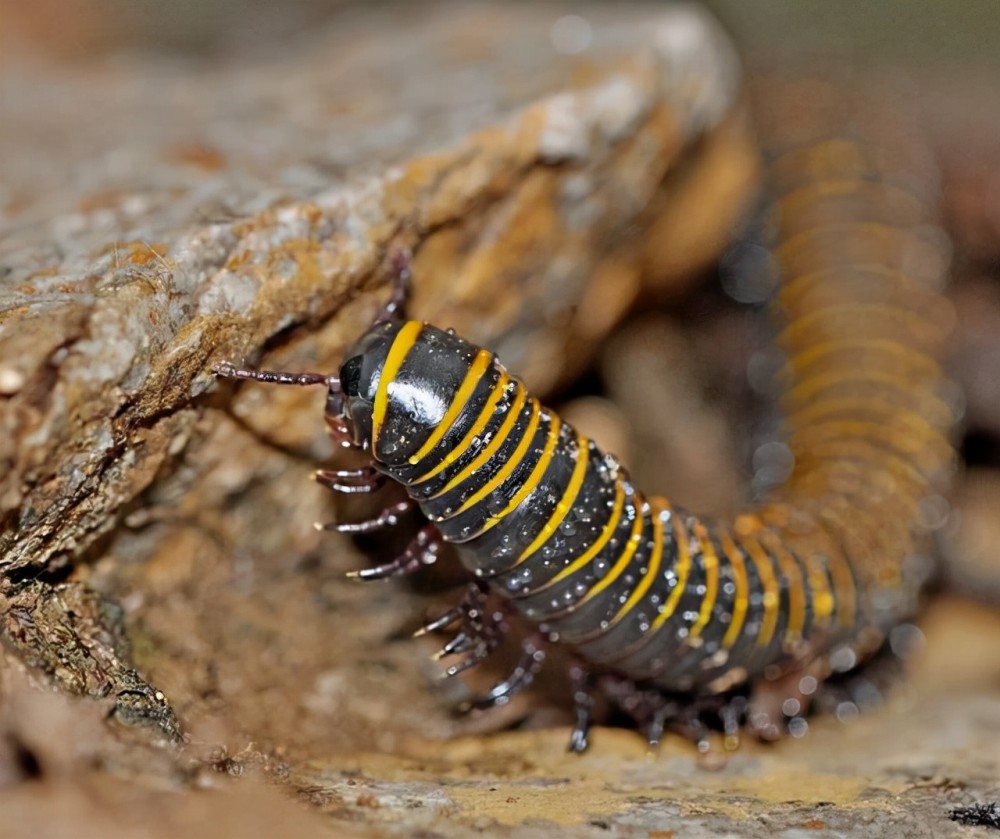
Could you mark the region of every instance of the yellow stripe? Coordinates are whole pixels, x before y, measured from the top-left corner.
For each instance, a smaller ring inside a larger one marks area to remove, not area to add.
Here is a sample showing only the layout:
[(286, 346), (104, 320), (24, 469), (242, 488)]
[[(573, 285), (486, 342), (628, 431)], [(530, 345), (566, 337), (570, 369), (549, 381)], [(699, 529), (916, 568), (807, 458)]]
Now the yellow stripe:
[[(870, 399), (862, 397), (839, 396), (805, 402), (803, 406), (787, 417), (788, 424), (794, 427), (804, 427), (818, 419), (832, 414), (853, 415), (875, 414), (884, 417), (885, 421), (897, 420), (905, 423), (914, 434), (923, 434), (928, 437), (940, 438), (941, 432), (932, 426), (924, 416), (906, 407), (883, 403), (875, 403)], [(941, 402), (942, 410), (948, 411), (945, 403)], [(941, 416), (942, 424), (948, 421)], [(922, 400), (927, 398), (921, 394)]]
[(496, 407), (506, 390), (511, 377), (504, 371), (498, 379), (481, 412), (474, 424), (462, 439), (446, 456), (437, 466), (410, 482), (412, 486), (421, 484), (440, 473), (467, 452), (473, 439), (483, 432), (495, 413)]
[[(629, 539), (619, 559), (606, 575), (591, 588), (577, 606), (589, 601), (606, 589), (624, 572), (630, 563), (642, 539), (642, 532), (644, 521), (641, 509), (637, 505), (635, 519)], [(627, 604), (619, 613), (627, 608)]]
[(612, 511), (608, 520), (602, 532), (594, 543), (583, 554), (544, 585), (531, 591), (532, 595), (546, 589), (570, 576), (588, 565), (604, 547), (617, 528), (620, 521), (624, 500), (624, 491), (622, 481), (618, 479), (615, 486), (616, 495)]
[(450, 516), (444, 518), (449, 518), (465, 512), (499, 487), (510, 477), (520, 464), (526, 453), (532, 444), (540, 421), (539, 405), (536, 399), (531, 399), (531, 414), (528, 426), (516, 449), (495, 476), (474, 493)]
[(672, 522), (678, 554), (676, 568), (677, 580), (661, 611), (653, 622), (650, 628), (650, 633), (654, 633), (672, 616), (685, 589), (690, 572), (691, 560), (688, 544), (688, 536), (680, 520), (680, 516), (675, 513), (672, 516)]
[(839, 288), (845, 284), (853, 284), (863, 280), (869, 290), (874, 282), (883, 281), (894, 287), (893, 291), (898, 289), (913, 290), (917, 287), (911, 278), (897, 269), (873, 264), (851, 266), (839, 265), (800, 273), (782, 284), (777, 295), (778, 302), (789, 311), (797, 311), (803, 297), (812, 293), (816, 287), (831, 286)]
[(658, 507), (654, 500), (648, 506), (653, 524), (654, 536), (654, 547), (647, 570), (640, 582), (621, 609), (610, 622), (609, 627), (617, 624), (633, 609), (639, 604), (648, 592), (659, 572), (662, 556), (662, 527), (659, 520), (659, 513), (662, 508)]
[[(799, 556), (806, 568), (806, 578), (805, 582), (809, 587), (814, 623), (826, 623), (833, 613), (835, 603), (826, 572), (811, 548), (799, 552)], [(770, 524), (779, 530), (787, 524), (785, 512), (779, 506), (771, 506), (761, 511), (761, 516)], [(781, 538), (779, 534), (774, 541), (780, 541)]]
[(836, 370), (810, 376), (795, 385), (782, 399), (791, 402), (800, 402), (806, 399), (814, 399), (817, 394), (833, 386), (851, 383), (877, 383), (886, 385), (908, 395), (913, 395), (913, 388), (905, 381), (896, 376), (876, 370), (867, 370), (855, 368), (844, 371)]
[(855, 334), (861, 334), (863, 328), (869, 333), (875, 328), (883, 333), (892, 328), (904, 328), (911, 336), (927, 336), (929, 332), (934, 337), (930, 339), (923, 337), (913, 349), (917, 352), (922, 352), (921, 346), (939, 338), (944, 331), (940, 326), (930, 321), (928, 317), (912, 308), (904, 309), (897, 305), (882, 303), (852, 302), (829, 304), (810, 312), (796, 316), (777, 336), (776, 343), (782, 347), (809, 347), (812, 341), (829, 333), (829, 325), (823, 322), (839, 317), (838, 328), (854, 328)]
[(699, 617), (690, 632), (690, 638), (698, 637), (709, 621), (717, 597), (719, 572), (718, 565), (718, 558), (704, 525), (697, 523), (693, 526), (694, 534), (700, 544), (703, 557), (703, 565), (706, 575), (706, 592), (699, 611)]
[(490, 516), (483, 527), (476, 535), (481, 535), (496, 525), (526, 499), (537, 486), (548, 467), (553, 456), (562, 422), (557, 416), (551, 413), (550, 420), (550, 427), (544, 448), (531, 473), (503, 510)]
[(583, 484), (587, 466), (589, 461), (589, 449), (588, 440), (577, 432), (578, 452), (573, 472), (562, 496), (549, 519), (534, 540), (520, 555), (512, 568), (525, 561), (547, 541), (563, 521), (574, 503)]
[(761, 544), (776, 558), (782, 575), (786, 579), (789, 598), (789, 618), (785, 633), (785, 644), (791, 644), (800, 640), (804, 628), (806, 605), (804, 582), (802, 570), (792, 555), (782, 546), (780, 538), (776, 538), (772, 532), (765, 530), (760, 533)]
[(764, 613), (757, 639), (758, 646), (766, 646), (773, 638), (778, 621), (780, 601), (780, 593), (778, 584), (770, 558), (760, 545), (754, 534), (746, 534), (740, 536), (740, 541), (747, 551), (757, 569), (763, 591), (762, 598)]
[(439, 423), (420, 450), (409, 458), (410, 465), (416, 465), (434, 449), (459, 417), (480, 381), (492, 362), (492, 353), (487, 350), (480, 350), (469, 369), (452, 402)]
[[(620, 622), (646, 595), (659, 574), (663, 552), (663, 538), (661, 512), (672, 512), (666, 499), (662, 497), (654, 497), (646, 504), (642, 514), (649, 513), (654, 533), (653, 548), (648, 568), (641, 582), (621, 609), (609, 623), (607, 628), (580, 636), (561, 636), (570, 643), (584, 643), (601, 634)], [(615, 654), (619, 659), (632, 653), (643, 646), (652, 638), (650, 626), (641, 635), (623, 650), (618, 650)]]
[[(853, 629), (856, 613), (855, 599), (856, 595), (855, 584), (851, 561), (846, 554), (847, 546), (846, 539), (842, 539), (843, 548), (838, 550), (836, 544), (830, 544), (833, 549), (828, 557), (828, 565), (834, 584), (836, 609), (838, 620), (841, 626), (847, 629)], [(827, 512), (828, 524), (840, 528), (844, 526), (838, 518), (834, 518), (832, 512)]]
[(852, 350), (882, 352), (893, 357), (901, 367), (932, 379), (941, 378), (941, 366), (926, 353), (912, 346), (893, 339), (877, 338), (845, 337), (827, 340), (807, 347), (787, 360), (786, 368), (800, 375), (802, 370), (826, 356)]
[(732, 616), (730, 625), (722, 640), (723, 647), (730, 648), (737, 641), (745, 619), (749, 603), (748, 579), (742, 556), (730, 537), (726, 535), (721, 535), (720, 540), (723, 550), (731, 565), (736, 591), (734, 598)]
[(388, 389), (396, 377), (406, 356), (415, 344), (424, 327), (424, 323), (417, 321), (409, 321), (399, 331), (391, 346), (381, 373), (374, 400), (373, 411), (371, 448), (374, 454), (376, 446), (388, 407)]
[(491, 441), (481, 451), (476, 458), (451, 479), (445, 486), (429, 498), (436, 498), (448, 492), (473, 475), (499, 450), (506, 441), (521, 414), (526, 398), (526, 391), (524, 386), (516, 380), (516, 392), (512, 403), (502, 424)]

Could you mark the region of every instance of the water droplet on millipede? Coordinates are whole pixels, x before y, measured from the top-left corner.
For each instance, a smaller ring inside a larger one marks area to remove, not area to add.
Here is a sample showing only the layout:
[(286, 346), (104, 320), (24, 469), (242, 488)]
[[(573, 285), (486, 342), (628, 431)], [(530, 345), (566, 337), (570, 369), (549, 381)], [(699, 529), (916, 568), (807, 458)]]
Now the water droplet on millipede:
[(494, 494), (489, 497), (486, 502), (487, 511), (491, 514), (496, 515), (502, 512), (507, 507), (507, 502), (503, 497), (498, 494)]
[(610, 568), (610, 564), (608, 560), (602, 558), (598, 558), (593, 563), (592, 567), (594, 576), (598, 578), (598, 579), (606, 575)]
[(575, 535), (576, 531), (576, 524), (568, 520), (564, 520), (559, 526), (559, 530), (563, 535), (570, 536)]

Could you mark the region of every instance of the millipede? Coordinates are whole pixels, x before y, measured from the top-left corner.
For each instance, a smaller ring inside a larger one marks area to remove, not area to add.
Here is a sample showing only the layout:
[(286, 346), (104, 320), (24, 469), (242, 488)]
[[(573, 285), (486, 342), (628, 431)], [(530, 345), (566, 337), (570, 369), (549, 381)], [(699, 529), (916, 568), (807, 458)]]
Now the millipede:
[(413, 507), (427, 520), (399, 558), (354, 574), (367, 580), (411, 573), (433, 562), (444, 543), (451, 543), (471, 577), (459, 604), (421, 631), (455, 630), (439, 656), (455, 658), (447, 673), (453, 676), (485, 659), (502, 642), (510, 613), (530, 626), (518, 663), (509, 676), (472, 704), (481, 707), (503, 704), (537, 675), (552, 644), (566, 647), (574, 661), (570, 674), (576, 719), (569, 748), (586, 749), (594, 697), (600, 689), (657, 743), (665, 729), (682, 732), (706, 749), (708, 729), (720, 729), (731, 746), (745, 728), (768, 740), (795, 730), (818, 687), (833, 673), (852, 669), (873, 655), (893, 628), (912, 614), (925, 573), (919, 545), (941, 519), (942, 491), (955, 461), (948, 435), (956, 414), (939, 362), (951, 321), (940, 291), (947, 267), (947, 247), (936, 230), (929, 193), (901, 176), (875, 143), (847, 136), (797, 145), (771, 161), (777, 191), (773, 258), (779, 277), (769, 305), (782, 365), (784, 442), (794, 465), (786, 481), (749, 509), (727, 521), (707, 521), (660, 497), (643, 495), (620, 463), (543, 405), (488, 351), (447, 330), (401, 317), (410, 262), (397, 254), (395, 292), (375, 322), (348, 352), (337, 375), (240, 369), (227, 363), (216, 368), (218, 376), (328, 389), (325, 418), (336, 440), (369, 453), (371, 464), (355, 470), (319, 471), (318, 481), (337, 492), (362, 494), (393, 480), (408, 496), (370, 520), (328, 526), (344, 533), (366, 533), (393, 526)]

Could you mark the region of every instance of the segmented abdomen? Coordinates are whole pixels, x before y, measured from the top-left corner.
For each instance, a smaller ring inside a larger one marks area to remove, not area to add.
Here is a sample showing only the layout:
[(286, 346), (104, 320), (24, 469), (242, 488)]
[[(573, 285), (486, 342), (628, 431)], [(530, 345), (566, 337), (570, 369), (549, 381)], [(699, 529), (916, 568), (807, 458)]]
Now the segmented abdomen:
[[(953, 412), (938, 392), (943, 379), (935, 358), (948, 328), (947, 312), (936, 292), (947, 259), (921, 195), (880, 171), (877, 150), (837, 139), (793, 151), (776, 162), (781, 232), (774, 253), (783, 278), (772, 307), (783, 326), (778, 342), (785, 354), (787, 445), (795, 464), (788, 481), (762, 506), (727, 523), (710, 525), (661, 499), (644, 497), (617, 462), (535, 400), (489, 353), (441, 330), (410, 321), (397, 332), (382, 373), (373, 408), (373, 453), (405, 487), (475, 575), (485, 580), (546, 633), (597, 665), (669, 691), (720, 691), (782, 662), (800, 660), (843, 643), (859, 656), (868, 653), (888, 628), (912, 607), (918, 576), (907, 563), (934, 507), (933, 486), (950, 466), (952, 454), (946, 435)], [(417, 398), (428, 423), (421, 429), (397, 417), (412, 414)]]

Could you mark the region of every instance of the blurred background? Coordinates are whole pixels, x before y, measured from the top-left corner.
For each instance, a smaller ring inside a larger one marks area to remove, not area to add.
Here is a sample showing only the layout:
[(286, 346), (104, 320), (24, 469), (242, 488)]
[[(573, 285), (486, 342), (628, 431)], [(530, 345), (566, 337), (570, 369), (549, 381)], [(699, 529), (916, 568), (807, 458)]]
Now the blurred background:
[[(274, 51), (284, 40), (305, 37), (315, 28), (336, 24), (336, 15), (382, 7), (386, 25), (391, 27), (393, 11), (416, 3), (368, 0), (182, 0), (165, 4), (151, 0), (39, 0), (31, 3), (3, 0), (0, 4), (3, 25), (0, 36), (6, 47), (27, 47), (67, 59), (83, 60), (108, 52), (162, 52), (204, 57), (248, 50)], [(752, 57), (780, 59), (829, 55), (843, 59), (915, 66), (958, 64), (969, 72), (996, 70), (1000, 64), (995, 38), (999, 27), (996, 5), (988, 0), (885, 0), (876, 4), (857, 0), (833, 3), (816, 0), (708, 0), (705, 4), (723, 20)], [(549, 4), (571, 10), (572, 3)]]

